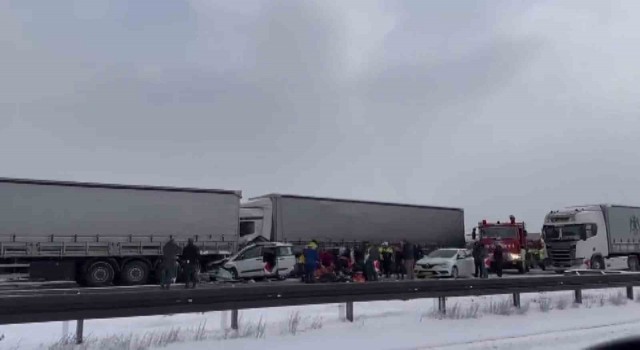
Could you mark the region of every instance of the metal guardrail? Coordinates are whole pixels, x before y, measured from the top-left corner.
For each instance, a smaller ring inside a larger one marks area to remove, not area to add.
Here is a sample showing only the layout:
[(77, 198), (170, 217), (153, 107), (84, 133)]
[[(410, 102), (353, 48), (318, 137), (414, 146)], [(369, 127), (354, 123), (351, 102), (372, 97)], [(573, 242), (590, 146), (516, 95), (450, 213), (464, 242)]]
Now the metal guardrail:
[(508, 294), (513, 296), (514, 306), (520, 307), (520, 294), (548, 291), (575, 291), (575, 302), (581, 303), (583, 289), (626, 288), (628, 298), (633, 299), (633, 286), (640, 286), (640, 274), (610, 274), (583, 276), (553, 276), (520, 278), (386, 282), (353, 284), (314, 284), (310, 285), (286, 283), (239, 285), (209, 286), (193, 290), (186, 290), (179, 286), (172, 290), (162, 290), (156, 287), (63, 289), (43, 291), (0, 291), (0, 324), (77, 320), (79, 333), (76, 338), (82, 340), (83, 319), (92, 319), (143, 316), (183, 313), (232, 310), (232, 327), (237, 329), (238, 309), (334, 303), (347, 303), (347, 320), (353, 321), (353, 302), (359, 302), (429, 298), (438, 298), (440, 312), (446, 313), (446, 298), (451, 297)]

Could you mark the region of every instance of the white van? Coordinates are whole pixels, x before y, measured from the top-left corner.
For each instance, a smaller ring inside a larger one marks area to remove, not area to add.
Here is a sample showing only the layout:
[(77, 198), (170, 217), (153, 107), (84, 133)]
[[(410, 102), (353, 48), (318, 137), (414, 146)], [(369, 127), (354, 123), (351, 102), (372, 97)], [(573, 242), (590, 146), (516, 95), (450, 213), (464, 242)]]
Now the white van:
[(285, 278), (294, 270), (296, 263), (296, 259), (293, 252), (293, 244), (274, 242), (262, 242), (249, 245), (230, 258), (225, 262), (223, 266), (225, 270), (229, 271), (233, 279), (272, 278), (270, 277)]

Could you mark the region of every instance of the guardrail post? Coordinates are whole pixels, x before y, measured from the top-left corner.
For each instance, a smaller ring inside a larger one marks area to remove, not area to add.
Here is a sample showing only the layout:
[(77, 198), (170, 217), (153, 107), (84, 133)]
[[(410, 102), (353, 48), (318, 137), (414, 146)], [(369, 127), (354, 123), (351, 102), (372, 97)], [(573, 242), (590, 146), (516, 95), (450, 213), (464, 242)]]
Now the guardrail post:
[(83, 329), (84, 321), (83, 319), (79, 319), (77, 320), (76, 329), (76, 344), (82, 344), (83, 342)]
[(627, 286), (626, 289), (627, 298), (630, 300), (633, 300), (634, 298), (633, 290), (633, 286)]
[(63, 321), (62, 330), (62, 339), (68, 339), (69, 333), (69, 321)]
[(346, 305), (346, 320), (350, 322), (352, 322), (354, 321), (354, 317), (353, 302), (347, 302)]
[(514, 293), (513, 294), (513, 303), (514, 307), (519, 308), (521, 307), (520, 293), (516, 293), (518, 292)]
[(442, 314), (446, 314), (446, 297), (439, 297), (438, 300), (438, 311)]
[(239, 327), (238, 322), (239, 313), (237, 309), (235, 309), (231, 311), (231, 328), (234, 330), (238, 330)]
[(575, 292), (575, 303), (580, 304), (582, 303), (582, 290), (580, 289), (576, 289)]

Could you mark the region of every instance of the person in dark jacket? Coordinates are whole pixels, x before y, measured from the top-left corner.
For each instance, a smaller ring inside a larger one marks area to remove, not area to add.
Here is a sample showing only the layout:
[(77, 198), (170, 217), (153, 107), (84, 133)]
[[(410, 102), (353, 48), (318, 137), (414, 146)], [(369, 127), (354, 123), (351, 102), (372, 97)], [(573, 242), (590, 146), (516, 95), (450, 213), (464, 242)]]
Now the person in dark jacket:
[(404, 240), (402, 246), (404, 266), (405, 266), (405, 271), (407, 275), (407, 278), (411, 280), (415, 278), (414, 272), (415, 258), (415, 250), (414, 245), (406, 240)]
[(424, 256), (423, 250), (421, 245), (417, 244), (415, 245), (414, 246), (414, 257), (415, 255), (414, 261), (416, 262), (423, 258)]
[(181, 256), (184, 263), (185, 281), (185, 288), (189, 288), (190, 282), (193, 288), (195, 288), (197, 283), (197, 277), (198, 267), (200, 255), (200, 249), (194, 243), (193, 239), (190, 238), (187, 245), (184, 248)]
[(365, 265), (365, 273), (367, 281), (378, 281), (378, 274), (375, 268), (375, 264), (380, 261), (380, 253), (379, 249), (376, 245), (372, 244), (369, 248), (368, 252), (368, 256)]
[(503, 255), (503, 250), (502, 246), (498, 244), (495, 248), (493, 255), (494, 265), (495, 263), (495, 269), (498, 277), (502, 277), (502, 272), (503, 266), (502, 268), (504, 256)]
[(353, 251), (354, 261), (354, 271), (362, 272), (364, 276), (365, 274), (365, 255), (364, 250), (362, 247), (356, 246)]
[(472, 253), (473, 255), (475, 268), (474, 277), (483, 277), (482, 270), (482, 266), (484, 263), (481, 253), (481, 243), (479, 242), (475, 242), (473, 247), (473, 251)]
[(169, 238), (171, 239), (163, 246), (163, 254), (160, 266), (161, 272), (161, 287), (164, 289), (169, 289), (173, 279), (176, 275), (176, 271), (177, 257), (181, 252), (181, 248), (178, 246), (173, 238)]
[(319, 255), (317, 250), (317, 246), (313, 241), (304, 249), (303, 253), (305, 265), (305, 283), (313, 283), (315, 280), (315, 273), (317, 265), (319, 261)]

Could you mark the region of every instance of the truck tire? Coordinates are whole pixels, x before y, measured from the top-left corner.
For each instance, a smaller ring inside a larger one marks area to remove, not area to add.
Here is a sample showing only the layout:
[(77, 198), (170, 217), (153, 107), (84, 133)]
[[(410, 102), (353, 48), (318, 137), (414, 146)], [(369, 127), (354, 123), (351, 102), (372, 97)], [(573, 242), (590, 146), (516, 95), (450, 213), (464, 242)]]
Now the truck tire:
[(598, 270), (604, 270), (605, 268), (604, 261), (602, 257), (598, 256), (591, 258), (591, 269)]
[(632, 255), (634, 256), (629, 256), (628, 261), (629, 270), (632, 271), (639, 271), (640, 269), (640, 261), (638, 258), (638, 256)]
[(147, 263), (143, 261), (138, 260), (134, 260), (126, 263), (122, 269), (120, 277), (122, 284), (127, 285), (139, 285), (146, 284), (149, 279), (149, 273), (150, 269)]
[(93, 287), (98, 287), (109, 286), (113, 284), (114, 277), (115, 273), (112, 265), (106, 261), (98, 260), (100, 261), (95, 261), (89, 264), (85, 271), (84, 278), (87, 285)]
[(518, 273), (520, 274), (524, 274), (526, 272), (526, 268), (521, 264), (520, 263), (518, 267), (517, 270), (518, 268)]

